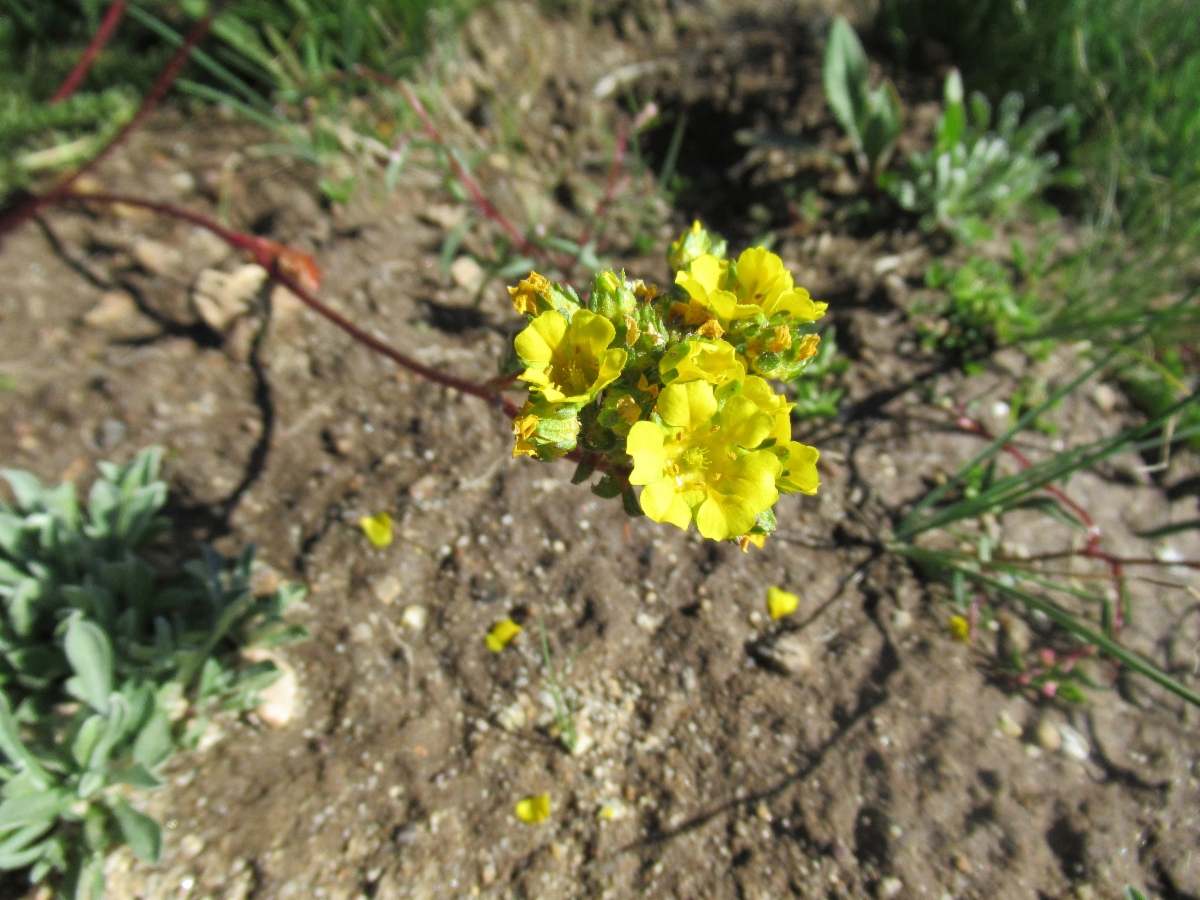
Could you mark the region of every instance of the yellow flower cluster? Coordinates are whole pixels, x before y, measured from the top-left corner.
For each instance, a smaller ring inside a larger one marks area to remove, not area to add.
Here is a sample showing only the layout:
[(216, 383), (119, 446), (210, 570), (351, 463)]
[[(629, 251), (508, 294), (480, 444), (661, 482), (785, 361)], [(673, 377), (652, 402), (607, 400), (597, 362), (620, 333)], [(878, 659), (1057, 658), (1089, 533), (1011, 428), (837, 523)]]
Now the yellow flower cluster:
[(724, 242), (714, 240), (697, 222), (671, 247), (668, 258), (675, 272), (675, 284), (667, 293), (607, 270), (596, 277), (586, 303), (570, 288), (533, 273), (510, 291), (516, 309), (530, 318), (529, 326), (514, 339), (514, 351), (530, 396), (514, 422), (514, 454), (552, 460), (574, 451), (580, 462), (575, 481), (582, 482), (599, 468), (604, 474), (592, 490), (604, 497), (622, 497), (628, 512), (687, 529), (693, 522), (704, 537), (760, 546), (776, 526), (772, 509), (781, 493), (816, 493), (818, 450), (791, 440), (791, 403), (765, 379), (793, 380), (816, 353), (819, 339), (810, 327), (827, 309), (797, 285), (778, 256), (761, 247), (745, 250), (736, 260), (726, 259)]

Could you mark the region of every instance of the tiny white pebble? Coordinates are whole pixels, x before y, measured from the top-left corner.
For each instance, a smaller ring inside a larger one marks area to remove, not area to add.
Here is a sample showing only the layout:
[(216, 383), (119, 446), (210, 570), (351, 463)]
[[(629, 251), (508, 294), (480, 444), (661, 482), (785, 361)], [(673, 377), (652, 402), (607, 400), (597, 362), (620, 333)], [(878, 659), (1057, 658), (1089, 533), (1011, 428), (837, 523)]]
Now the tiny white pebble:
[(560, 554), (566, 552), (566, 546), (564, 542), (560, 540), (553, 541), (552, 547), (553, 551)]

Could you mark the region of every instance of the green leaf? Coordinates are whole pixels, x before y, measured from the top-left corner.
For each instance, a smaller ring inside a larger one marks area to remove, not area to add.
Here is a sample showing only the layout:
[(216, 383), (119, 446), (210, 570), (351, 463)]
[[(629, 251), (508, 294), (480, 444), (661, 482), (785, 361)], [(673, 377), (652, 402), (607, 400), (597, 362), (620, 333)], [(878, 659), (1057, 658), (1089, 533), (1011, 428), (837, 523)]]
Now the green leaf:
[(944, 88), (945, 108), (938, 128), (936, 144), (936, 152), (940, 154), (950, 152), (954, 147), (962, 142), (966, 127), (966, 110), (963, 102), (964, 94), (962, 79), (957, 69), (951, 69), (946, 79)]
[(111, 783), (128, 784), (141, 789), (150, 790), (162, 787), (166, 782), (149, 770), (145, 765), (137, 764), (110, 773), (109, 779)]
[(873, 171), (877, 172), (886, 164), (903, 125), (903, 105), (895, 86), (888, 80), (877, 90), (871, 92), (869, 96), (869, 110), (862, 134), (862, 148)]
[(1034, 496), (1012, 505), (1009, 509), (1034, 509), (1043, 513), (1058, 522), (1072, 529), (1082, 531), (1086, 530), (1084, 523), (1074, 514), (1069, 511), (1055, 498), (1047, 496)]
[(595, 471), (595, 465), (586, 460), (580, 460), (571, 479), (571, 483), (577, 485), (582, 484), (589, 480)]
[(53, 780), (21, 740), (18, 727), (7, 698), (4, 693), (0, 691), (0, 748), (14, 764), (23, 768), (33, 782), (41, 787), (48, 786)]
[(58, 789), (52, 789), (24, 796), (11, 798), (0, 804), (0, 831), (6, 831), (39, 823), (48, 828), (58, 816), (69, 808), (74, 799), (69, 792)]
[(64, 643), (66, 655), (79, 679), (79, 685), (86, 700), (93, 708), (102, 713), (106, 712), (112, 688), (113, 667), (112, 650), (108, 637), (96, 624), (77, 617), (69, 625)]
[(49, 842), (33, 843), (43, 836), (52, 823), (37, 823), (22, 828), (0, 844), (0, 870), (12, 870), (24, 868), (40, 858), (45, 851)]
[(103, 715), (93, 715), (86, 720), (80, 728), (75, 740), (72, 745), (72, 755), (81, 768), (87, 767), (106, 730), (106, 721)]
[(151, 864), (157, 864), (161, 857), (161, 830), (158, 824), (150, 817), (134, 809), (123, 799), (119, 799), (110, 806), (114, 817), (117, 821), (125, 840), (139, 858)]
[(42, 508), (42, 495), (44, 490), (39, 480), (30, 473), (21, 470), (11, 469), (3, 469), (0, 474), (9, 485), (16, 499), (18, 507), (23, 511), (28, 512), (37, 510)]
[(142, 728), (134, 743), (133, 750), (133, 759), (151, 770), (162, 764), (174, 752), (175, 744), (169, 718), (162, 709), (156, 711)]
[(836, 118), (858, 147), (862, 146), (860, 123), (864, 121), (867, 105), (868, 83), (868, 67), (866, 55), (856, 34), (844, 17), (837, 17), (831, 27), (824, 58), (823, 74), (826, 99)]
[(1192, 519), (1176, 523), (1172, 523), (1143, 531), (1135, 532), (1136, 536), (1146, 539), (1155, 539), (1168, 536), (1186, 531), (1200, 529), (1200, 519)]

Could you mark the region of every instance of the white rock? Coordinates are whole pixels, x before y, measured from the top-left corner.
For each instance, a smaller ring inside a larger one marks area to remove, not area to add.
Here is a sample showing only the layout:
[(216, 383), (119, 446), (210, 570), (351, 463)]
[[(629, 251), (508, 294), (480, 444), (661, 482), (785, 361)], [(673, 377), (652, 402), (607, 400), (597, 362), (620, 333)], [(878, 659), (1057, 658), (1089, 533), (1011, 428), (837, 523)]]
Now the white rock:
[(372, 589), (377, 600), (386, 605), (390, 605), (398, 599), (402, 592), (402, 582), (395, 574), (389, 574), (375, 582)]
[(902, 609), (897, 609), (893, 614), (892, 621), (893, 627), (898, 631), (904, 631), (911, 627), (913, 622), (913, 616), (908, 610)]
[(370, 643), (374, 637), (374, 633), (370, 624), (364, 621), (360, 621), (354, 625), (351, 631), (351, 638), (354, 642), (364, 644)]
[(527, 716), (524, 706), (518, 702), (514, 702), (500, 711), (496, 716), (497, 725), (509, 733), (515, 733), (523, 729), (527, 722)]
[(482, 286), (486, 273), (476, 260), (469, 256), (463, 255), (455, 259), (450, 268), (450, 275), (455, 284), (473, 293)]
[(288, 724), (295, 714), (299, 691), (294, 668), (277, 654), (262, 648), (248, 648), (242, 652), (243, 659), (250, 663), (270, 661), (282, 672), (281, 676), (270, 686), (258, 693), (259, 703), (255, 710), (260, 719), (269, 726), (282, 727)]
[(282, 320), (290, 319), (306, 309), (306, 304), (287, 288), (277, 283), (271, 291), (270, 300), (272, 314)]
[(1043, 749), (1049, 752), (1053, 752), (1059, 749), (1063, 744), (1063, 738), (1059, 728), (1047, 719), (1043, 718), (1037, 725), (1035, 737), (1038, 745)]
[(198, 275), (192, 298), (194, 307), (204, 321), (216, 331), (224, 331), (231, 321), (247, 311), (251, 302), (267, 277), (267, 271), (259, 265), (249, 264), (240, 267), (230, 274), (213, 269), (205, 269)]
[(401, 617), (401, 621), (404, 626), (418, 632), (425, 630), (428, 619), (428, 613), (424, 606), (414, 604), (406, 607), (403, 611)]
[(1110, 414), (1114, 410), (1118, 397), (1116, 391), (1110, 386), (1106, 384), (1101, 384), (1096, 387), (1092, 393), (1092, 399), (1099, 411), (1106, 415)]
[(808, 672), (812, 667), (812, 654), (803, 638), (797, 633), (787, 633), (776, 639), (767, 652), (771, 659), (790, 674), (794, 676), (799, 676)]
[(882, 879), (878, 885), (877, 896), (883, 900), (890, 900), (895, 897), (902, 891), (904, 886), (902, 881), (898, 878), (889, 876)]
[(1080, 761), (1086, 761), (1090, 755), (1089, 745), (1085, 737), (1075, 729), (1067, 725), (1060, 725), (1059, 730), (1061, 737), (1061, 748), (1063, 753)]
[(110, 291), (103, 294), (97, 304), (83, 316), (84, 324), (94, 327), (102, 327), (114, 324), (138, 312), (135, 302), (129, 295), (120, 291)]
[(144, 238), (140, 238), (133, 243), (132, 252), (135, 259), (142, 268), (153, 275), (163, 275), (177, 268), (182, 262), (182, 254), (176, 249), (160, 242)]
[(649, 634), (655, 634), (663, 622), (663, 617), (655, 616), (643, 611), (638, 613), (635, 619), (635, 623), (640, 629)]

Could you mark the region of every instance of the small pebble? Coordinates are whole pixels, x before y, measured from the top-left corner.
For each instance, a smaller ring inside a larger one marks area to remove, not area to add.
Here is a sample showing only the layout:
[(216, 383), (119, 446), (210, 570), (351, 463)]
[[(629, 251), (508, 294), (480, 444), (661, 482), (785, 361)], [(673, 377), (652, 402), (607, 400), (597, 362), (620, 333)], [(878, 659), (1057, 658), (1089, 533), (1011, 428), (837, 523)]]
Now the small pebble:
[(1023, 729), (1019, 723), (1006, 711), (1002, 711), (999, 715), (998, 720), (998, 728), (1002, 733), (1015, 738), (1020, 738), (1023, 733)]
[(882, 900), (890, 900), (895, 897), (902, 891), (904, 886), (902, 881), (898, 878), (889, 876), (884, 878), (879, 881), (877, 895)]
[(1061, 748), (1063, 753), (1080, 761), (1085, 761), (1091, 756), (1087, 740), (1082, 734), (1070, 726), (1062, 724), (1059, 728), (1061, 739)]
[(263, 722), (272, 727), (282, 727), (288, 724), (295, 714), (299, 690), (294, 668), (277, 654), (261, 648), (249, 648), (243, 651), (242, 656), (247, 662), (254, 663), (270, 661), (282, 672), (281, 676), (271, 685), (258, 693), (259, 704), (255, 708), (255, 712)]
[(799, 676), (808, 672), (812, 667), (812, 654), (804, 640), (799, 634), (789, 633), (779, 637), (768, 650), (768, 654), (773, 661), (793, 676)]
[(387, 575), (374, 583), (372, 590), (377, 600), (386, 605), (390, 605), (401, 596), (402, 584), (399, 578), (394, 575)]
[(97, 304), (83, 316), (84, 323), (93, 327), (102, 327), (114, 324), (137, 313), (137, 308), (132, 298), (126, 293), (119, 291), (110, 291), (103, 294)]
[(913, 617), (911, 613), (904, 609), (898, 609), (893, 613), (892, 620), (893, 627), (898, 631), (904, 631), (911, 627), (913, 623)]
[(423, 631), (426, 626), (428, 618), (428, 613), (424, 606), (414, 604), (406, 607), (403, 611), (401, 617), (401, 621), (404, 626), (418, 632)]
[(527, 720), (527, 715), (523, 705), (518, 702), (514, 702), (500, 711), (496, 717), (497, 725), (508, 733), (516, 733), (525, 727)]
[(963, 853), (959, 852), (955, 852), (952, 857), (952, 861), (955, 868), (964, 875), (971, 875), (973, 872), (973, 866), (969, 858)]
[(1038, 746), (1049, 752), (1057, 751), (1064, 743), (1059, 728), (1047, 719), (1042, 719), (1037, 726), (1035, 735)]
[(663, 623), (663, 617), (653, 616), (646, 612), (639, 612), (635, 619), (635, 624), (641, 629), (649, 634), (655, 633)]

